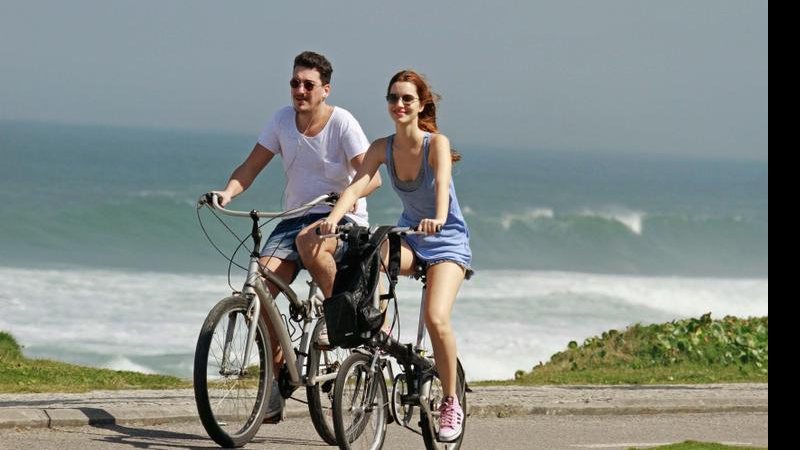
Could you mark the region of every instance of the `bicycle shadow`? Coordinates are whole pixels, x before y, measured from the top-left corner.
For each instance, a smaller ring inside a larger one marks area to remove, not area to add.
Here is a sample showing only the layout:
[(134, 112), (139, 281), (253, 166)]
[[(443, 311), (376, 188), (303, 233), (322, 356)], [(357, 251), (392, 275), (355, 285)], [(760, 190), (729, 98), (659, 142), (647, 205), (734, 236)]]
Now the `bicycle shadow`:
[[(221, 448), (204, 433), (195, 434), (154, 428), (160, 426), (169, 426), (169, 424), (153, 425), (138, 427), (118, 424), (113, 416), (103, 409), (95, 408), (79, 408), (86, 416), (92, 418), (88, 426), (114, 433), (113, 435), (99, 435), (91, 439), (97, 442), (129, 446), (138, 449), (165, 449), (170, 448), (192, 450), (217, 449)], [(271, 444), (276, 447), (294, 446), (292, 448), (301, 447), (305, 448), (328, 447), (323, 441), (294, 437), (266, 436), (257, 436), (249, 444)]]
[[(97, 433), (91, 440), (102, 443), (128, 445), (134, 448), (148, 449), (153, 448), (175, 448), (195, 450), (218, 448), (207, 436), (199, 434), (192, 434), (152, 428), (159, 425), (153, 425), (147, 428), (139, 428), (118, 424), (116, 418), (105, 409), (88, 407), (75, 408), (88, 418), (88, 426), (114, 434), (103, 434)], [(92, 434), (83, 430), (79, 431), (67, 428), (59, 428), (60, 433)]]

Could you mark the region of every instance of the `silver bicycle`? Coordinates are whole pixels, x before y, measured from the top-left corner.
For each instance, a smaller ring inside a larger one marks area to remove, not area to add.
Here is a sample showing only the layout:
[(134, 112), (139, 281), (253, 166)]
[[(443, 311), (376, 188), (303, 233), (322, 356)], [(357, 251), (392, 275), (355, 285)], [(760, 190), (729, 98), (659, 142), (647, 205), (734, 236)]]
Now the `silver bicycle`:
[[(211, 438), (222, 447), (242, 447), (254, 437), (263, 421), (273, 384), (273, 354), (267, 327), (261, 314), (264, 310), (284, 352), (286, 363), (279, 376), (278, 384), (285, 399), (296, 389), (305, 385), (311, 419), (320, 437), (331, 446), (336, 444), (332, 413), (333, 389), (338, 369), (350, 352), (342, 349), (323, 347), (317, 344), (319, 334), (324, 324), (322, 305), (324, 298), (314, 282), (309, 282), (309, 292), (306, 298), (299, 297), (286, 281), (258, 264), (261, 243), (260, 218), (287, 218), (301, 216), (317, 205), (334, 203), (337, 198), (335, 194), (323, 195), (300, 207), (283, 212), (236, 211), (221, 207), (215, 194), (204, 194), (198, 202), (198, 209), (208, 207), (225, 215), (251, 219), (252, 225), (250, 236), (253, 245), (248, 264), (246, 280), (241, 290), (219, 301), (207, 315), (197, 341), (194, 363), (194, 382), (195, 398), (201, 422)], [(282, 316), (275, 299), (267, 289), (264, 279), (272, 283), (289, 302), (289, 314), (287, 320)], [(289, 320), (299, 324), (300, 338), (293, 340)]]

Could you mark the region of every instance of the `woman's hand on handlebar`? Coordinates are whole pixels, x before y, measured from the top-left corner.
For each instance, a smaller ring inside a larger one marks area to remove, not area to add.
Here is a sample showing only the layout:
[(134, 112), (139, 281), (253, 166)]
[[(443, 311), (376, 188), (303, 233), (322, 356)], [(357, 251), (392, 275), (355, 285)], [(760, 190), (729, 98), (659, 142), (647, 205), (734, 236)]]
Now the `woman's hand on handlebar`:
[(325, 236), (326, 235), (332, 235), (337, 233), (338, 228), (338, 224), (326, 218), (320, 222), (317, 228), (317, 234)]
[(418, 231), (424, 232), (425, 234), (430, 235), (438, 233), (442, 228), (444, 224), (445, 220), (429, 219), (422, 219), (416, 229)]

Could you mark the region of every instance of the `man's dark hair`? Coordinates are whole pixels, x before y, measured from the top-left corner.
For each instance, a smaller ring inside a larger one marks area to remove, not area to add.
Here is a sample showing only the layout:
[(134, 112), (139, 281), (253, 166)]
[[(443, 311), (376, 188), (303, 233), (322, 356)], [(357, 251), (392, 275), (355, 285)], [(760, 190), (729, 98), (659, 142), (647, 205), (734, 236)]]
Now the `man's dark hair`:
[(320, 73), (320, 77), (323, 85), (329, 84), (333, 70), (331, 64), (325, 56), (311, 51), (305, 51), (296, 56), (293, 68), (303, 67), (315, 69)]

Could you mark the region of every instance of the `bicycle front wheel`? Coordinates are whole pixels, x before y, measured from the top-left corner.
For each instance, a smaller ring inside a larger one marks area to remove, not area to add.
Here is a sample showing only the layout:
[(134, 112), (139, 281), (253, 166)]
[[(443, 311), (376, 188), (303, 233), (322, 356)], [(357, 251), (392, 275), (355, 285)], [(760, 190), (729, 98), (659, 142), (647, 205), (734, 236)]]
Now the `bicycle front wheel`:
[(354, 352), (343, 362), (336, 379), (333, 407), (334, 427), (339, 448), (343, 450), (377, 450), (381, 448), (386, 434), (388, 394), (385, 381), (381, 367), (371, 367), (372, 356)]
[(272, 386), (272, 353), (267, 329), (262, 319), (257, 318), (257, 326), (249, 357), (245, 359), (245, 351), (248, 339), (248, 331), (253, 318), (250, 313), (250, 301), (242, 296), (231, 296), (220, 301), (207, 316), (198, 338), (194, 363), (194, 382), (195, 398), (201, 422), (211, 438), (222, 447), (241, 447), (250, 441), (259, 429), (265, 413), (265, 405)]
[(423, 385), (423, 393), (428, 399), (427, 406), (429, 410), (429, 414), (421, 414), (420, 425), (426, 450), (456, 450), (460, 449), (466, 429), (467, 415), (467, 407), (465, 374), (462, 366), (460, 360), (457, 359), (457, 370), (456, 393), (464, 413), (461, 435), (453, 442), (446, 443), (438, 441), (439, 423), (439, 410), (444, 398), (444, 393), (441, 381), (434, 371), (431, 376)]
[(317, 383), (307, 386), (307, 396), (310, 415), (313, 424), (320, 437), (329, 445), (337, 445), (333, 419), (333, 409), (334, 387), (337, 373), (345, 359), (350, 354), (349, 350), (333, 347), (321, 347), (317, 344), (320, 332), (325, 325), (324, 316), (318, 320), (313, 332), (309, 352), (307, 367), (307, 377), (310, 379), (317, 378)]

